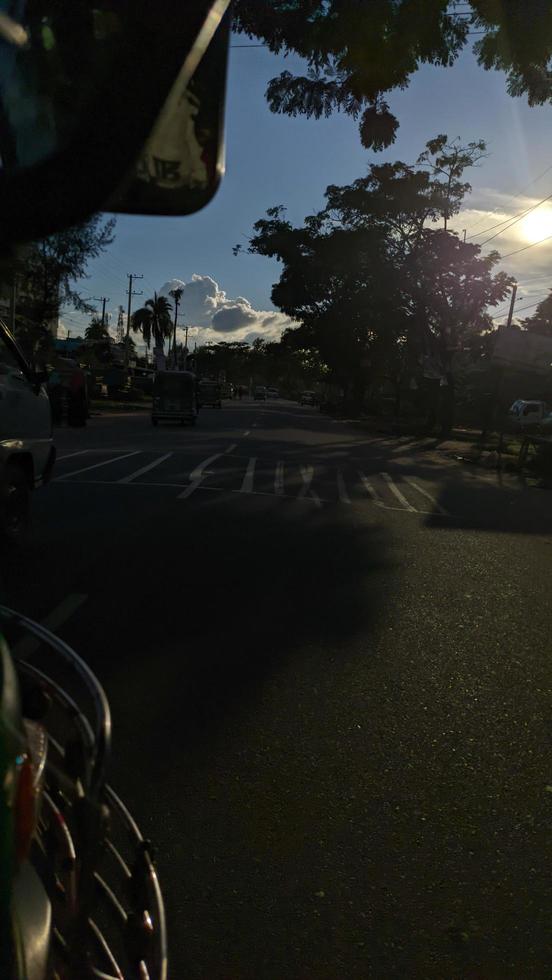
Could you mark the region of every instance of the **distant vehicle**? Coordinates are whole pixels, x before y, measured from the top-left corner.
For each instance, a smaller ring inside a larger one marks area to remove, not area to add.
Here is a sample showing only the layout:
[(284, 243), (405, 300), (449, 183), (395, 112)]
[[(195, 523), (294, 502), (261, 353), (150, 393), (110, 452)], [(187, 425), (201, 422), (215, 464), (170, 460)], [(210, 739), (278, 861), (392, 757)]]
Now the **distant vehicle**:
[(202, 380), (199, 384), (199, 401), (200, 407), (210, 407), (222, 409), (222, 401), (221, 386), (218, 382), (209, 380)]
[[(544, 422), (550, 415), (550, 408), (545, 401), (518, 399), (512, 405), (508, 411), (507, 418), (509, 425), (516, 430), (526, 430), (537, 426)], [(551, 424), (548, 420), (545, 424), (549, 425)]]
[(266, 393), (268, 398), (274, 398), (276, 399), (280, 397), (279, 389), (273, 386), (268, 386), (266, 389)]
[(0, 397), (2, 408), (0, 415), (0, 536), (15, 541), (23, 537), (28, 527), (30, 518), (30, 497), (31, 491), (49, 480), (55, 459), (55, 449), (53, 443), (51, 405), (43, 383), (47, 377), (33, 371), (27, 362), (6, 325), (0, 319)]
[(165, 371), (155, 373), (153, 388), (153, 397), (151, 421), (155, 427), (159, 421), (170, 421), (179, 423), (183, 425), (187, 423), (194, 425), (198, 414), (197, 388), (195, 375), (190, 372)]
[(234, 385), (229, 382), (223, 382), (221, 385), (221, 394), (223, 398), (234, 398)]
[(300, 405), (309, 405), (314, 406), (316, 402), (316, 397), (314, 391), (303, 391), (300, 396)]
[(254, 400), (266, 400), (267, 396), (267, 389), (263, 386), (257, 386), (254, 391)]

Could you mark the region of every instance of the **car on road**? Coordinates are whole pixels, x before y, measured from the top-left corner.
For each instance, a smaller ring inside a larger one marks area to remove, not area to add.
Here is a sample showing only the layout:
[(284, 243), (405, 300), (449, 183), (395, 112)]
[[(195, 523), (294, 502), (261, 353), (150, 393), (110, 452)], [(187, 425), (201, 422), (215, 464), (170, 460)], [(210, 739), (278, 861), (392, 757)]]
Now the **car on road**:
[(201, 380), (199, 383), (199, 407), (210, 407), (222, 409), (222, 398), (221, 387), (218, 382), (210, 380)]
[(277, 399), (280, 397), (279, 389), (273, 386), (268, 386), (266, 389), (266, 393), (268, 398), (272, 398)]
[(4, 322), (0, 319), (0, 399), (2, 406), (0, 417), (0, 535), (13, 541), (23, 537), (28, 526), (30, 517), (30, 496), (33, 489), (49, 481), (55, 460), (50, 402), (43, 383), (47, 377), (32, 370)]
[(300, 399), (300, 405), (309, 405), (314, 406), (316, 403), (316, 397), (314, 392), (309, 390), (301, 392)]
[(267, 396), (267, 389), (263, 386), (257, 386), (254, 391), (254, 400), (266, 400)]
[(151, 421), (153, 426), (157, 426), (159, 421), (170, 421), (179, 423), (184, 426), (187, 422), (194, 426), (198, 413), (198, 405), (195, 375), (190, 372), (168, 371), (158, 371), (155, 375), (153, 386), (153, 395)]

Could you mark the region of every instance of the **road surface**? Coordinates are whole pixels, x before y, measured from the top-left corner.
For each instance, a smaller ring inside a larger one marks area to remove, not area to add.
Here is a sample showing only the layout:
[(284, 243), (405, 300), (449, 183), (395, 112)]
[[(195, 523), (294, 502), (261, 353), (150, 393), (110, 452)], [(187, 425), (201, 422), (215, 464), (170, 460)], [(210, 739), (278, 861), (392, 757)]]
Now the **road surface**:
[(33, 542), (2, 574), (3, 601), (40, 620), (48, 619), (97, 671), (107, 690), (114, 713), (113, 781), (156, 846), (168, 910), (172, 978), (192, 980), (332, 980), (336, 978), (546, 978), (550, 977), (551, 680), (550, 557), (552, 510), (550, 493), (416, 451), (416, 444), (371, 436), (358, 426), (321, 417), (317, 410), (287, 402), (245, 403), (202, 412), (196, 428), (157, 427), (142, 413), (92, 419), (85, 430), (59, 430), (56, 480), (35, 495)]

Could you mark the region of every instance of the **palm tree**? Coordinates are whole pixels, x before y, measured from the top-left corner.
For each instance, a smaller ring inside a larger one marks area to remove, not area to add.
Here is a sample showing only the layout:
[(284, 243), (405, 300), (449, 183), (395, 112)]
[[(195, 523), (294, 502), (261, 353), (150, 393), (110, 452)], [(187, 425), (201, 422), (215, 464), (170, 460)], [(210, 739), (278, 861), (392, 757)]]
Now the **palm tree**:
[(100, 318), (96, 316), (93, 316), (89, 325), (85, 330), (85, 339), (91, 342), (105, 342), (109, 340), (109, 334), (107, 329)]
[(174, 319), (173, 351), (176, 356), (176, 335), (177, 325), (178, 309), (179, 303), (183, 293), (183, 288), (179, 287), (170, 290), (170, 294), (174, 301), (175, 308)]
[(155, 346), (163, 348), (165, 339), (170, 337), (172, 332), (171, 313), (171, 306), (167, 297), (159, 296), (155, 291), (153, 299), (148, 299), (142, 308), (138, 309), (132, 316), (132, 331), (141, 333), (149, 351), (152, 338)]

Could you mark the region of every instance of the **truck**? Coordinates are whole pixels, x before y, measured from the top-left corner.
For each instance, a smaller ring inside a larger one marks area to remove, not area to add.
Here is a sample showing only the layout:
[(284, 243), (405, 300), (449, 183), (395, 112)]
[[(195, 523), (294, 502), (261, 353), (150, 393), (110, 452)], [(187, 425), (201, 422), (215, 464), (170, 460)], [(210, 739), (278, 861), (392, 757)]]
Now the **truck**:
[(13, 543), (23, 539), (29, 527), (31, 493), (35, 488), (48, 482), (54, 466), (56, 453), (54, 445), (50, 402), (45, 388), (46, 374), (32, 369), (4, 321), (0, 319), (0, 538)]

